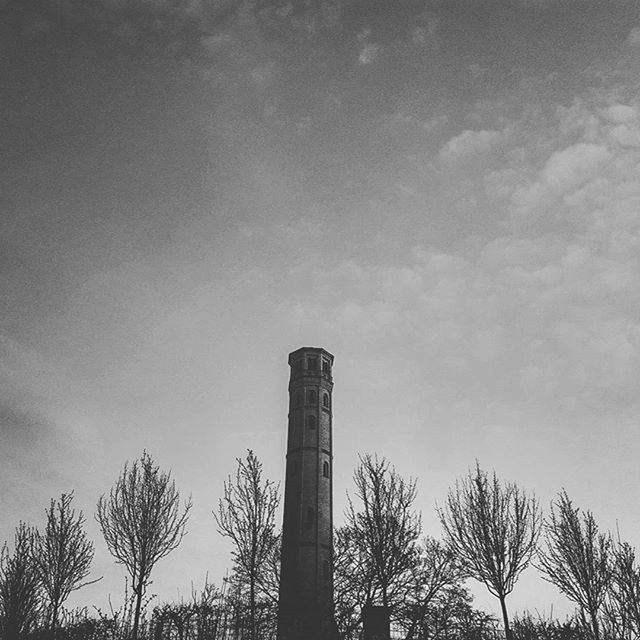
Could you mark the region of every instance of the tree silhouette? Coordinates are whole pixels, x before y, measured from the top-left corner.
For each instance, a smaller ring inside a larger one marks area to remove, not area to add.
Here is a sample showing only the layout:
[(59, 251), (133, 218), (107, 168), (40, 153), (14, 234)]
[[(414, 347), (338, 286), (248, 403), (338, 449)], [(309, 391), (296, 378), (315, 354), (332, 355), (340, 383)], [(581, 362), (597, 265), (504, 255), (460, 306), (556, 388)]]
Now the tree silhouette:
[(348, 533), (343, 534), (345, 539), (355, 546), (355, 554), (360, 560), (354, 571), (361, 584), (358, 588), (364, 591), (365, 599), (368, 604), (377, 601), (384, 606), (394, 608), (401, 603), (410, 587), (411, 572), (417, 561), (417, 543), (421, 529), (420, 517), (413, 509), (416, 493), (416, 481), (411, 479), (405, 480), (387, 460), (366, 455), (360, 457), (360, 462), (354, 473), (355, 493), (360, 503), (360, 509), (356, 508), (350, 498), (346, 516)]
[(411, 588), (405, 599), (403, 608), (407, 639), (419, 637), (420, 631), (424, 626), (430, 609), (437, 596), (447, 588), (458, 586), (465, 577), (465, 571), (450, 548), (438, 540), (426, 536), (418, 546), (418, 552), (415, 564), (411, 567)]
[(613, 550), (613, 556), (611, 564), (611, 582), (609, 586), (609, 598), (612, 602), (614, 611), (624, 626), (628, 627), (636, 636), (640, 637), (640, 570), (636, 564), (635, 550), (628, 543), (618, 540)]
[(213, 512), (220, 534), (229, 538), (234, 545), (233, 556), (237, 577), (249, 587), (249, 623), (251, 640), (257, 640), (256, 618), (258, 589), (264, 591), (271, 597), (275, 596), (267, 586), (273, 581), (269, 581), (269, 568), (274, 564), (270, 562), (275, 556), (279, 538), (274, 534), (275, 511), (279, 503), (278, 487), (269, 480), (262, 481), (262, 465), (253, 452), (249, 449), (245, 460), (237, 459), (238, 464), (234, 481), (230, 476), (224, 484), (224, 497), (220, 499), (217, 512)]
[(110, 552), (119, 564), (123, 564), (131, 577), (135, 604), (132, 638), (137, 640), (138, 630), (143, 596), (149, 583), (151, 571), (157, 562), (178, 547), (184, 535), (189, 511), (192, 505), (190, 497), (180, 509), (180, 496), (169, 473), (163, 472), (154, 463), (147, 451), (130, 466), (126, 463), (124, 469), (107, 497), (103, 494), (98, 501), (96, 517)]
[(611, 539), (609, 535), (600, 533), (593, 514), (589, 511), (580, 513), (580, 509), (574, 507), (565, 490), (552, 505), (550, 516), (545, 522), (545, 537), (547, 550), (539, 554), (538, 564), (544, 578), (558, 587), (564, 594), (578, 605), (582, 613), (587, 614), (595, 640), (600, 640), (601, 636), (598, 615), (606, 597), (611, 577)]
[(334, 536), (334, 549), (333, 561), (334, 565), (333, 580), (336, 623), (344, 640), (360, 637), (359, 631), (362, 621), (361, 608), (371, 590), (371, 578), (365, 570), (365, 558), (363, 551), (357, 543), (352, 529), (346, 525), (336, 529)]
[(35, 532), (34, 546), (35, 550), (34, 559), (43, 589), (48, 600), (49, 628), (55, 638), (60, 608), (72, 592), (89, 583), (81, 582), (87, 577), (94, 554), (94, 546), (87, 538), (84, 529), (85, 520), (81, 511), (77, 516), (71, 506), (73, 493), (61, 495), (60, 501), (51, 500), (50, 507), (46, 512), (47, 521), (44, 533)]
[(463, 564), (471, 576), (485, 584), (491, 594), (499, 598), (507, 640), (511, 639), (506, 597), (511, 593), (520, 574), (528, 565), (536, 548), (541, 526), (541, 518), (538, 503), (534, 496), (529, 497), (513, 483), (501, 484), (494, 471), (492, 478), (476, 463), (475, 473), (471, 471), (449, 491), (444, 508), (438, 511), (449, 546)]
[(33, 630), (42, 608), (42, 594), (39, 576), (33, 559), (34, 555), (34, 530), (21, 521), (15, 532), (13, 553), (9, 552), (6, 541), (0, 553), (0, 636), (5, 640), (18, 640), (24, 637)]

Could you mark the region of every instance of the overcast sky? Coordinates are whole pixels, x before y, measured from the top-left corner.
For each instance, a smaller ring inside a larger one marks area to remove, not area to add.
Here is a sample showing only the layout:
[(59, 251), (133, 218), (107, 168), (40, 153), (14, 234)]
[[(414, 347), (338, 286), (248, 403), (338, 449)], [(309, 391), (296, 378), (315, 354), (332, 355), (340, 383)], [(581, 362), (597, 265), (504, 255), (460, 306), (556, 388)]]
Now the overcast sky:
[[(93, 518), (98, 495), (109, 490), (126, 460), (137, 458), (145, 447), (194, 502), (188, 535), (179, 549), (158, 565), (151, 590), (161, 600), (179, 598), (206, 578), (219, 581), (231, 561), (211, 516), (226, 477), (249, 446), (264, 462), (266, 475), (280, 481), (284, 471), (289, 352), (303, 345), (321, 346), (334, 353), (335, 520), (339, 524), (358, 451), (385, 454), (402, 474), (417, 477), (425, 532), (440, 536), (434, 506), (475, 461), (538, 495), (544, 507), (564, 487), (578, 505), (593, 510), (601, 526), (640, 546), (640, 41), (639, 3), (625, 0), (280, 0), (3, 0), (0, 10), (0, 452), (0, 540), (10, 539), (20, 518), (40, 525), (50, 498), (74, 489), (96, 547), (94, 571), (103, 581), (76, 594), (72, 603), (106, 606), (108, 592), (121, 601), (125, 571), (111, 560)], [(510, 609), (569, 611), (566, 599), (529, 569), (511, 597)], [(497, 612), (493, 599), (479, 590), (479, 604)]]

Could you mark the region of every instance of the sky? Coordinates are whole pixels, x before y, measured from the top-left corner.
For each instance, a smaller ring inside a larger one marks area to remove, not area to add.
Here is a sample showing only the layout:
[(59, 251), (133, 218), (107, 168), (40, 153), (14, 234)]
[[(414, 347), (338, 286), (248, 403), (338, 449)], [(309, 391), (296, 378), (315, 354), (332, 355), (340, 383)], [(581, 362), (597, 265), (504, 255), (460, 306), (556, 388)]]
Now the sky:
[[(0, 464), (0, 540), (10, 540), (20, 519), (41, 526), (50, 499), (72, 490), (96, 549), (92, 575), (103, 580), (74, 594), (68, 604), (107, 607), (122, 601), (125, 572), (109, 555), (94, 518), (96, 501), (111, 488), (124, 464), (147, 450), (194, 504), (183, 545), (157, 565), (150, 590), (159, 602), (186, 597), (207, 578), (218, 583), (230, 566), (229, 545), (218, 535), (212, 515), (226, 479), (250, 447), (263, 462), (265, 475), (279, 483), (284, 473), (289, 352), (303, 346), (322, 346), (334, 354), (334, 518), (340, 525), (358, 453), (386, 455), (400, 474), (416, 478), (425, 534), (442, 535), (435, 508), (475, 462), (536, 495), (545, 510), (563, 487), (578, 506), (593, 511), (601, 527), (640, 547), (640, 466), (640, 53), (640, 6), (625, 0), (4, 0), (0, 4)], [(567, 600), (529, 568), (508, 600), (511, 610), (570, 612)], [(478, 606), (499, 613), (494, 599), (476, 587)]]

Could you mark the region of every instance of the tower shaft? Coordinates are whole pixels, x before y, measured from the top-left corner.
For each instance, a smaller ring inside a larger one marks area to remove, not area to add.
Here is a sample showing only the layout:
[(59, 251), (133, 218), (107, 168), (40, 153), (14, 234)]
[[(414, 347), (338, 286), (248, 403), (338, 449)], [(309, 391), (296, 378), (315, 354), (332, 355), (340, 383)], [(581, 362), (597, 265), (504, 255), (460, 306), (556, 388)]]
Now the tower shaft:
[(332, 445), (332, 377), (333, 355), (321, 348), (305, 347), (290, 353), (289, 409), (280, 589), (279, 597), (278, 640), (334, 640), (337, 636), (334, 615), (333, 590)]

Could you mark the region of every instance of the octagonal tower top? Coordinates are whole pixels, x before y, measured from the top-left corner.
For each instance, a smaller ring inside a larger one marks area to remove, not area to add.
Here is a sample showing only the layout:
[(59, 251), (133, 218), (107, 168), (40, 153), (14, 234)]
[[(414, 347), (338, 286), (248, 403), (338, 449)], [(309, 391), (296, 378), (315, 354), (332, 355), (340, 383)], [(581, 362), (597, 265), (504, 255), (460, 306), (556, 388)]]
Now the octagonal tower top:
[(323, 376), (332, 377), (331, 373), (334, 357), (331, 353), (322, 348), (316, 347), (303, 347), (294, 351), (289, 354), (288, 362), (291, 367), (291, 379), (304, 376)]

